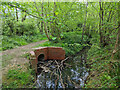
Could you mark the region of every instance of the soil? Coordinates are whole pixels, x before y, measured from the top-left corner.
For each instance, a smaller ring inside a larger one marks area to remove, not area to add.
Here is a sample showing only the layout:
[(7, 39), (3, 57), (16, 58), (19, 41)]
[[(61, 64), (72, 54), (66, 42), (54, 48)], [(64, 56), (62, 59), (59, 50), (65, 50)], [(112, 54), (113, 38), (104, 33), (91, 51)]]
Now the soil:
[[(2, 56), (2, 60), (4, 60), (6, 61), (1, 61), (4, 62), (5, 62), (6, 65), (4, 66), (6, 67), (2, 67), (2, 75), (4, 75), (7, 70), (8, 72), (8, 68), (9, 70), (10, 68), (15, 66), (18, 65), (26, 65), (24, 64), (29, 63), (29, 59), (28, 61), (27, 58), (26, 59), (24, 55), (28, 53), (33, 50), (33, 47), (37, 45), (47, 41), (48, 40), (44, 40), (42, 41), (41, 41), (33, 43), (27, 45), (12, 49), (4, 51), (3, 50), (1, 54), (0, 52), (0, 56)], [(9, 58), (9, 60), (7, 60), (3, 59), (6, 58), (7, 59), (7, 55), (8, 56), (12, 58)]]

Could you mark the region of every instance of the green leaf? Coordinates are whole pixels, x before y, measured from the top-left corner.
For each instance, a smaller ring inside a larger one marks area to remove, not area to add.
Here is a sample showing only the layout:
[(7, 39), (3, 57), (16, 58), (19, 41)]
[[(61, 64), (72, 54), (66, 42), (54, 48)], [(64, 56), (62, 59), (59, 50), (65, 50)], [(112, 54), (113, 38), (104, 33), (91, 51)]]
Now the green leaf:
[(52, 37), (52, 40), (56, 40), (58, 38), (56, 37)]
[(57, 15), (60, 13), (56, 12), (54, 13)]

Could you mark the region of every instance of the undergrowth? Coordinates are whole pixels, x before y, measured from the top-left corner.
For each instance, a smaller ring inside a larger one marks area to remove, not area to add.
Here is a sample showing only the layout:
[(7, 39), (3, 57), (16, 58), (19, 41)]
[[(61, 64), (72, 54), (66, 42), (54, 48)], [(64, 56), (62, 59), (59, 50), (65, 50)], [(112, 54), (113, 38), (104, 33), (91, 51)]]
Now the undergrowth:
[(3, 51), (9, 49), (16, 48), (16, 47), (28, 44), (32, 42), (36, 42), (42, 40), (47, 39), (45, 34), (41, 34), (39, 29), (37, 28), (36, 23), (35, 21), (34, 23), (32, 19), (29, 19), (24, 22), (17, 21), (15, 20), (11, 17), (3, 19), (2, 28), (2, 34), (1, 32), (2, 36), (1, 34), (2, 42), (2, 47), (0, 47), (0, 51), (3, 50)]
[[(111, 46), (107, 46), (103, 48), (102, 48), (97, 45), (92, 45), (87, 54), (88, 54), (88, 59), (87, 64), (89, 67), (90, 74), (85, 85), (85, 88), (118, 88), (120, 84), (120, 73), (119, 64), (120, 66), (119, 56), (117, 55), (115, 55), (114, 59), (111, 59), (112, 52), (112, 48)], [(118, 54), (117, 52), (116, 54)]]
[(1, 46), (0, 50), (5, 50), (15, 48), (19, 46), (26, 45), (29, 43), (33, 42), (37, 42), (38, 41), (47, 39), (45, 35), (40, 35), (38, 34), (34, 36), (31, 35), (31, 36), (22, 35), (24, 36), (17, 36), (17, 35), (9, 37), (10, 36), (3, 36), (2, 41), (2, 48)]
[(66, 55), (67, 56), (69, 56), (74, 55), (84, 48), (84, 47), (89, 46), (87, 43), (89, 40), (87, 39), (88, 37), (84, 35), (83, 40), (83, 41), (80, 40), (82, 36), (80, 33), (81, 32), (67, 32), (69, 33), (64, 33), (64, 36), (63, 34), (62, 40), (56, 43), (56, 40), (52, 41), (45, 42), (36, 46), (37, 47), (46, 47), (44, 46), (49, 47), (47, 46), (51, 47), (49, 46), (56, 47), (63, 47), (64, 51), (65, 49)]
[(3, 77), (2, 89), (9, 88), (27, 88), (31, 87), (31, 86), (34, 82), (35, 77), (34, 79), (34, 73), (35, 73), (32, 69), (26, 68), (25, 67), (21, 65), (16, 65), (18, 66), (11, 69), (9, 69), (7, 74), (4, 76)]

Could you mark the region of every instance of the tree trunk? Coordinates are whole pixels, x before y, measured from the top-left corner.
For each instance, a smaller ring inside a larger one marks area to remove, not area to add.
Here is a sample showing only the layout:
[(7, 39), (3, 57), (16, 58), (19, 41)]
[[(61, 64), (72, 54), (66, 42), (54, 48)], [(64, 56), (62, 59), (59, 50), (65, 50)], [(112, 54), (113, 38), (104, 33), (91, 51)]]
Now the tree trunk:
[[(50, 40), (47, 30), (47, 29), (45, 21), (42, 21), (44, 25), (44, 27), (45, 33), (48, 39), (49, 40)], [(43, 19), (43, 1), (42, 3), (42, 15), (39, 14), (41, 13), (38, 13), (39, 17), (41, 17), (41, 15)], [(35, 2), (34, 2), (36, 6), (37, 12), (39, 12), (38, 8)], [(42, 29), (43, 31), (43, 27), (42, 25)], [(43, 33), (43, 32), (44, 31), (40, 32)]]
[[(51, 26), (47, 25), (47, 29), (49, 34), (51, 33), (49, 33), (50, 31), (50, 27)], [(48, 10), (49, 8), (49, 0), (48, 1)], [(50, 15), (48, 16), (46, 14), (47, 19)], [(49, 22), (46, 23), (49, 24)], [(49, 14), (49, 9), (48, 12)]]
[[(119, 53), (120, 51), (120, 16), (119, 18), (120, 14), (120, 3), (118, 1), (117, 5), (118, 3), (118, 31), (116, 39), (116, 41), (113, 52), (112, 53), (112, 59), (114, 59), (114, 55), (115, 53)], [(118, 56), (118, 58), (119, 58), (119, 57)]]
[(48, 35), (46, 24), (43, 20), (44, 26), (45, 33), (49, 41), (50, 41), (50, 39)]
[[(41, 30), (40, 25), (40, 20), (39, 19), (37, 20), (38, 22), (37, 24), (39, 31)], [(39, 10), (35, 1), (34, 3), (37, 10), (37, 12), (40, 12), (39, 11)], [(39, 16), (40, 17), (41, 17), (40, 13), (38, 13)], [(42, 32), (40, 32), (40, 33), (41, 33)]]
[[(108, 24), (109, 23), (112, 16), (112, 6), (111, 8), (108, 15), (107, 20)], [(112, 43), (111, 42), (109, 37), (109, 33), (108, 35), (106, 35), (105, 39), (108, 44)], [(105, 31), (106, 29), (105, 33), (108, 32), (110, 33), (111, 32), (109, 27), (105, 27)], [(106, 15), (104, 16), (107, 16), (107, 12), (106, 10)], [(108, 30), (108, 31), (107, 32), (107, 30)]]
[[(41, 21), (41, 28), (40, 33), (43, 34), (43, 21)], [(41, 9), (42, 15), (41, 13), (42, 19), (44, 15), (43, 14), (43, 1), (41, 5)]]
[(40, 21), (38, 21), (37, 25), (40, 31), (40, 25), (39, 27)]
[(16, 7), (16, 18), (18, 22), (18, 11)]
[[(26, 20), (26, 16), (28, 15), (25, 13), (25, 16), (22, 18), (22, 22), (24, 22)], [(25, 11), (26, 12), (26, 11)]]
[(87, 9), (88, 3), (87, 1), (86, 8), (86, 12), (84, 25), (82, 35), (82, 42), (83, 40), (84, 31), (86, 30), (86, 23), (87, 13)]
[(103, 20), (103, 9), (101, 5), (101, 0), (99, 2), (100, 9), (99, 14), (100, 20), (99, 25), (99, 29), (100, 41), (100, 45), (102, 48), (103, 44), (103, 33), (102, 28), (103, 22), (102, 24)]
[[(49, 34), (48, 29), (48, 22), (46, 21), (47, 22), (43, 21), (45, 33), (48, 39), (49, 40), (50, 40), (49, 36), (48, 32)], [(44, 6), (44, 15), (46, 19), (47, 17), (47, 11)]]
[(102, 45), (104, 48), (107, 44), (107, 43), (105, 39), (106, 39), (105, 34), (106, 33), (103, 27), (104, 25), (103, 20), (104, 22), (104, 10), (103, 3), (105, 2), (102, 2), (101, 15), (102, 13), (102, 28), (101, 26), (102, 36), (103, 36), (102, 39), (103, 42)]
[(8, 10), (9, 14), (8, 12), (9, 16), (11, 16), (11, 13), (8, 5)]
[[(60, 35), (60, 29), (55, 25), (58, 25), (56, 21), (58, 19), (55, 18), (55, 22), (54, 31), (55, 35), (57, 38), (58, 41), (61, 40)], [(54, 17), (55, 17), (57, 17), (55, 13), (56, 12), (56, 8), (57, 8), (56, 2), (54, 2)], [(58, 36), (56, 36), (56, 35), (57, 35)]]
[[(52, 27), (51, 34), (54, 38), (56, 35), (56, 30), (55, 29), (56, 25), (56, 21), (53, 17), (52, 23)], [(53, 8), (54, 6), (53, 11), (53, 16), (56, 17), (55, 13), (56, 3), (55, 1), (53, 4), (54, 5)]]

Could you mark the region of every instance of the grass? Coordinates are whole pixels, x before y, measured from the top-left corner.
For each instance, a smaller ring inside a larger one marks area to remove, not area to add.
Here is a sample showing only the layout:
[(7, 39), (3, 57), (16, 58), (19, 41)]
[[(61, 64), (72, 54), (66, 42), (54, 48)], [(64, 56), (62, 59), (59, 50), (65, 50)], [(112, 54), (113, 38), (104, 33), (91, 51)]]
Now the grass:
[(60, 43), (55, 43), (48, 41), (45, 42), (35, 46), (34, 48), (41, 47), (46, 47), (44, 46), (48, 47), (46, 46), (54, 47), (58, 46), (58, 47), (63, 45)]
[[(30, 70), (29, 64), (25, 63), (27, 64), (22, 65), (14, 64), (10, 64), (8, 69), (7, 67), (4, 71), (5, 72), (3, 76), (2, 74), (2, 87), (3, 89), (8, 88), (27, 88), (31, 87), (35, 80), (35, 73), (31, 68)], [(11, 59), (15, 56), (5, 55), (3, 55), (3, 59), (2, 66), (4, 67), (9, 64), (10, 60)], [(26, 57), (28, 57), (28, 53), (24, 54), (22, 57), (28, 58)]]
[[(14, 64), (13, 63), (8, 66), (10, 67), (4, 70), (5, 72), (3, 76), (2, 74), (2, 87), (3, 89), (8, 88), (27, 88), (31, 87), (35, 80), (35, 73), (31, 68), (30, 70), (29, 64), (24, 65), (20, 65)], [(15, 36), (9, 37), (7, 36), (3, 36), (2, 46), (2, 50), (5, 50), (15, 48), (20, 46), (25, 45), (32, 42), (35, 42), (47, 39), (45, 35), (37, 35), (35, 36)], [(3, 55), (2, 58), (2, 67), (4, 67), (10, 63), (10, 59), (11, 60), (14, 58), (12, 57), (17, 57), (13, 54), (11, 55)], [(29, 58), (29, 54), (27, 53), (25, 54), (20, 57), (24, 57), (28, 59)]]
[(110, 64), (110, 61), (104, 62), (106, 61), (99, 61), (101, 62), (92, 64), (92, 66), (90, 70), (91, 73), (89, 78), (88, 79), (86, 86), (86, 88), (118, 88), (119, 85), (117, 84), (118, 80), (120, 77), (118, 75), (118, 70), (117, 72), (118, 64), (117, 62), (115, 67), (114, 69), (111, 65), (115, 64), (116, 63)]
[(5, 88), (27, 88), (31, 87), (31, 86), (34, 82), (34, 72), (31, 68), (30, 70), (27, 64), (27, 66), (21, 65), (14, 65), (13, 67), (8, 70), (7, 74), (2, 77), (2, 83), (3, 81), (2, 86), (3, 90)]
[(83, 40), (82, 42), (81, 40), (82, 36), (81, 32), (66, 32), (68, 33), (63, 33), (63, 35), (62, 39), (58, 41), (57, 40), (49, 41), (38, 45), (35, 47), (43, 47), (47, 46), (58, 47), (63, 47), (64, 51), (65, 49), (66, 55), (67, 56), (74, 55), (84, 48), (86, 46), (90, 46), (86, 43), (90, 40), (88, 40), (88, 36), (84, 35)]
[[(112, 49), (111, 51), (108, 46), (104, 48), (101, 48), (97, 46), (95, 49), (95, 46), (92, 46), (88, 52), (88, 59), (87, 63), (89, 66), (90, 75), (89, 76), (85, 85), (85, 88), (118, 88), (120, 84), (119, 81), (120, 83), (120, 70), (119, 68), (120, 62), (119, 60), (115, 60), (115, 57), (114, 60), (111, 60), (111, 53)], [(116, 59), (118, 59), (117, 56)]]
[(21, 56), (22, 57), (23, 57), (29, 60), (29, 53), (26, 53)]
[(14, 58), (15, 55), (10, 56), (12, 55), (3, 55), (2, 58), (2, 67), (4, 67), (9, 64), (11, 59)]
[[(16, 36), (18, 35), (9, 37), (7, 36), (3, 36), (2, 43), (2, 48), (0, 48), (0, 50), (3, 50), (4, 52), (4, 50), (16, 48), (20, 46), (26, 45), (32, 42), (35, 42), (47, 39), (45, 35), (39, 35), (39, 34), (35, 36), (25, 36), (27, 35), (20, 36)], [(8, 38), (9, 38), (9, 39), (8, 40)]]

